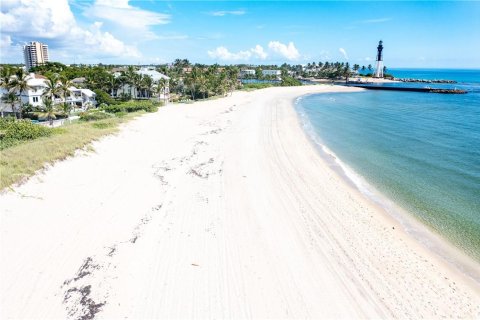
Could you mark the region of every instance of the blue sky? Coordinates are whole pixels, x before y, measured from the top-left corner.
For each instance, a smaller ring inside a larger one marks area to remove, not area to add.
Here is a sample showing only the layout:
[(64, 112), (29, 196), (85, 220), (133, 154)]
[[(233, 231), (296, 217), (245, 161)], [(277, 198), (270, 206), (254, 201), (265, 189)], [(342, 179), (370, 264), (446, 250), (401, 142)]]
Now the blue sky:
[(177, 58), (186, 58), (193, 62), (226, 64), (237, 63), (265, 64), (300, 63), (315, 61), (346, 61), (363, 65), (373, 63), (378, 40), (384, 40), (384, 60), (387, 67), (480, 68), (480, 2), (417, 1), (367, 1), (202, 1), (54, 0), (2, 0), (0, 21), (1, 25), (1, 62), (22, 62), (21, 45), (27, 41), (37, 40), (48, 43), (52, 60), (67, 63), (165, 63)]

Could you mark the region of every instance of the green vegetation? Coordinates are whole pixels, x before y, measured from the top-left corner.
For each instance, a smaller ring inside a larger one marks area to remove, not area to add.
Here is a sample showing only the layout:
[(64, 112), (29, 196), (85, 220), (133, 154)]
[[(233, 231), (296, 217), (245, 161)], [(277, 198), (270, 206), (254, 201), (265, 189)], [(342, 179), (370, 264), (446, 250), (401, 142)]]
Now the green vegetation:
[(162, 104), (158, 102), (149, 100), (145, 100), (143, 101), (130, 101), (119, 104), (109, 105), (102, 108), (105, 112), (117, 114), (122, 113), (128, 113), (140, 111), (151, 112), (156, 112)]
[(104, 112), (84, 112), (80, 114), (80, 120), (85, 121), (94, 121), (106, 119), (114, 117), (112, 116), (114, 115)]
[(279, 86), (278, 85), (277, 83), (244, 83), (243, 86), (242, 90), (249, 91), (253, 90), (266, 88), (275, 86)]
[[(112, 117), (105, 119), (92, 122), (85, 121), (81, 121), (64, 126), (60, 129), (51, 129), (32, 124), (25, 120), (20, 120), (14, 121), (2, 119), (2, 147), (6, 138), (12, 134), (18, 142), (8, 145), (5, 144), (0, 161), (0, 190), (1, 190), (27, 177), (32, 175), (37, 171), (45, 167), (46, 164), (73, 156), (76, 150), (84, 147), (93, 141), (98, 139), (103, 136), (117, 132), (119, 124), (129, 120), (142, 113), (141, 111), (136, 113), (131, 113), (123, 117)], [(8, 129), (3, 129), (12, 125), (15, 129)], [(20, 136), (24, 140), (18, 140)]]
[(283, 77), (281, 82), (281, 86), (300, 86), (303, 84), (300, 81), (292, 77), (286, 76), (284, 77)]
[(96, 100), (99, 105), (104, 104), (110, 105), (114, 104), (119, 103), (107, 93), (104, 91), (100, 89), (94, 89), (93, 91), (95, 92), (96, 96)]
[(17, 121), (13, 118), (0, 118), (0, 150), (16, 145), (24, 141), (32, 140), (36, 139), (40, 137), (46, 137), (52, 135), (56, 130), (34, 124), (29, 120), (19, 120)]
[(238, 81), (239, 68), (235, 66), (226, 66), (197, 64), (193, 65), (186, 59), (176, 59), (171, 67), (163, 66), (158, 68), (159, 71), (170, 77), (170, 90), (172, 101), (184, 101), (188, 99), (192, 100), (205, 99), (214, 96), (224, 96), (241, 87)]

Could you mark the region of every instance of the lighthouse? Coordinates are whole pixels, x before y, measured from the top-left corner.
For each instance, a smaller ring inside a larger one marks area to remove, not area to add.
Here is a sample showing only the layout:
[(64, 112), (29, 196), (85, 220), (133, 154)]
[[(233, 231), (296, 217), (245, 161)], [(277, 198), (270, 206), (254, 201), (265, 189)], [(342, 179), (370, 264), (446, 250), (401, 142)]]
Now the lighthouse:
[(383, 48), (383, 41), (380, 40), (377, 48), (376, 65), (374, 77), (377, 78), (382, 78), (384, 77), (383, 70), (384, 66), (383, 65), (383, 58), (382, 54)]

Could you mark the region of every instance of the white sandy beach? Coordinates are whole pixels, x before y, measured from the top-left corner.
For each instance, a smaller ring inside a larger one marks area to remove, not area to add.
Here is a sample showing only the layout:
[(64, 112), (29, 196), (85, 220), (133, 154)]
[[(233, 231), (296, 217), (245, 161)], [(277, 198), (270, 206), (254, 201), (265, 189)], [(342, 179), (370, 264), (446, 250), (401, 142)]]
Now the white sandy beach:
[(232, 97), (184, 105), (170, 105), (153, 114), (147, 114), (125, 125), (119, 133), (92, 144), (96, 152), (80, 152), (76, 157), (57, 163), (20, 186), (0, 195), (0, 319), (87, 319), (246, 318), (480, 318), (480, 285), (456, 270), (412, 239), (398, 223), (342, 179), (318, 153), (301, 128), (292, 104), (294, 97), (315, 92), (360, 90), (355, 88), (324, 86), (306, 86), (290, 88), (272, 88), (250, 92), (235, 92)]

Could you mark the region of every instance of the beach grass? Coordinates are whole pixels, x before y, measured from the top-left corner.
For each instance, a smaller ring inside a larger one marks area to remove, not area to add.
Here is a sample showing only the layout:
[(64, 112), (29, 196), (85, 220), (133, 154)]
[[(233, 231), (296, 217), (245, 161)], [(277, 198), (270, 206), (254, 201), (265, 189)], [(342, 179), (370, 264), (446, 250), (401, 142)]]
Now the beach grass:
[(43, 169), (47, 165), (74, 155), (76, 150), (87, 147), (91, 142), (99, 139), (104, 136), (117, 132), (120, 124), (124, 123), (144, 113), (143, 111), (126, 114), (122, 117), (114, 117), (97, 121), (87, 122), (81, 121), (63, 126), (58, 132), (50, 136), (24, 142), (5, 149), (1, 151), (0, 164), (0, 191), (33, 175), (39, 170)]

